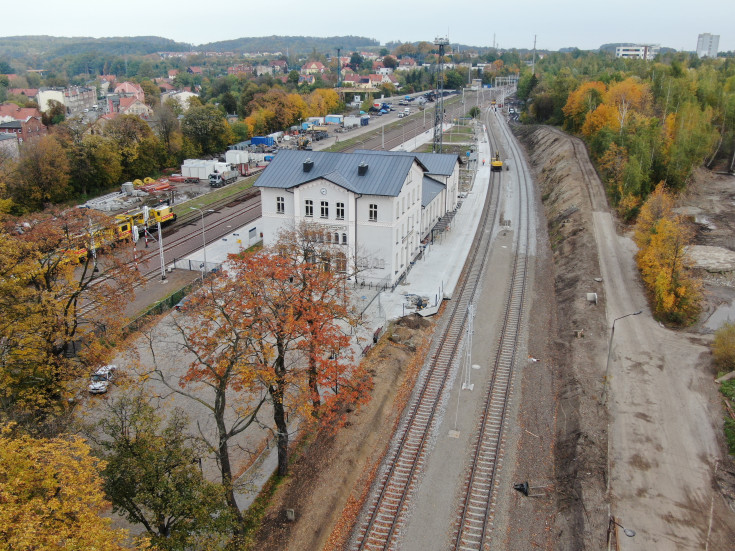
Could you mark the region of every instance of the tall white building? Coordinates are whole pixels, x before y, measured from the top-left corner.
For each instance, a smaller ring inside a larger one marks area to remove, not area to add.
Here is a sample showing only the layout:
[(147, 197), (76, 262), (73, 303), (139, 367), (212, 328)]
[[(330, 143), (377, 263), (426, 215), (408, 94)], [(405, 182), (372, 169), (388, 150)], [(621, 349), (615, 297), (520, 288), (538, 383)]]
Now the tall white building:
[(718, 53), (719, 39), (719, 35), (713, 35), (709, 33), (698, 34), (698, 38), (696, 52), (699, 58), (704, 58), (702, 57), (716, 58)]
[(660, 45), (636, 45), (632, 46), (617, 46), (615, 54), (617, 58), (636, 59), (643, 59), (648, 61), (653, 60), (660, 50)]
[(345, 249), (340, 255), (343, 262), (354, 258), (360, 271), (359, 279), (393, 287), (402, 278), (421, 251), (422, 242), (440, 218), (457, 207), (460, 159), (456, 155), (381, 151), (360, 151), (345, 153), (281, 150), (255, 184), (261, 191), (263, 239), (266, 246), (274, 245), (280, 231), (296, 227), (305, 221), (320, 226), (324, 240)]

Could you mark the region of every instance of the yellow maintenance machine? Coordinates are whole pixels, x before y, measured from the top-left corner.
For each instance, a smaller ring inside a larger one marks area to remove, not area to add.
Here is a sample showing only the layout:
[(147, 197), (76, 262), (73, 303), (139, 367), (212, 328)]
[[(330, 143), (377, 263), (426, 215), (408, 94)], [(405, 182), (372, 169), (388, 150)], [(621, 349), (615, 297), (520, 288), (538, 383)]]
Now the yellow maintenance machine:
[(496, 151), (495, 155), (491, 162), (491, 171), (502, 171), (503, 166), (503, 162), (500, 160), (500, 156), (498, 151)]

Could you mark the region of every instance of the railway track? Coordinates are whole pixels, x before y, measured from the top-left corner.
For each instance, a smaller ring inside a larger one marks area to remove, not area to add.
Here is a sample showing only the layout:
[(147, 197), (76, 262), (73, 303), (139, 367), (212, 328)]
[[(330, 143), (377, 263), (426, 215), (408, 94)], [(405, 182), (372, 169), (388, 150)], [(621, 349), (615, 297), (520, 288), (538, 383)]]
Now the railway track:
[(384, 470), (377, 480), (372, 499), (368, 503), (363, 522), (355, 529), (353, 549), (362, 550), (395, 549), (397, 535), (406, 520), (406, 507), (426, 457), (426, 444), (436, 425), (436, 415), (448, 393), (446, 383), (456, 365), (460, 355), (462, 338), (468, 315), (468, 307), (475, 300), (486, 264), (492, 239), (492, 230), (496, 226), (498, 214), (497, 204), (499, 195), (501, 174), (497, 173), (491, 175), (491, 188), (487, 194), (482, 222), (476, 233), (469, 257), (440, 333), (429, 353), (424, 375), (400, 425), (384, 465)]
[(522, 330), (529, 255), (530, 235), (531, 182), (520, 151), (505, 125), (501, 125), (512, 154), (519, 180), (519, 196), (514, 243), (515, 251), (511, 279), (506, 298), (503, 321), (490, 378), (485, 387), (483, 407), (474, 438), (470, 464), (465, 474), (452, 540), (452, 549), (467, 551), (489, 549), (488, 540), (493, 527), (499, 474), (504, 452), (504, 433), (506, 428), (508, 408), (513, 387), (513, 373)]

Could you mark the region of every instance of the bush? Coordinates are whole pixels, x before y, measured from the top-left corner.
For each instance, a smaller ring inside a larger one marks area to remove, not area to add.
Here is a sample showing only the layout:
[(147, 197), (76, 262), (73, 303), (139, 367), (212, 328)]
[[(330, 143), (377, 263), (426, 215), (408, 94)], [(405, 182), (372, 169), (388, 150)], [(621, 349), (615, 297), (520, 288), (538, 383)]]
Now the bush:
[(725, 323), (722, 327), (715, 332), (715, 336), (712, 345), (712, 351), (715, 363), (719, 370), (729, 372), (735, 370), (735, 323)]

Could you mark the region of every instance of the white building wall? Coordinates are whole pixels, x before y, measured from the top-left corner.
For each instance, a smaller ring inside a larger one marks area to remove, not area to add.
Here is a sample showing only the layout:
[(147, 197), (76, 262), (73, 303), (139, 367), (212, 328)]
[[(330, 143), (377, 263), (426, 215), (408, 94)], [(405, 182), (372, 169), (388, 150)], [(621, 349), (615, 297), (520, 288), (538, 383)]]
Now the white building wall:
[(39, 111), (46, 112), (49, 108), (49, 101), (53, 100), (57, 101), (65, 106), (65, 99), (63, 91), (59, 90), (39, 90), (37, 98), (38, 98)]
[(702, 57), (716, 58), (718, 53), (719, 43), (719, 35), (713, 35), (709, 33), (703, 33), (698, 36), (697, 48), (696, 52), (699, 58), (704, 58)]
[[(420, 251), (422, 211), (421, 206), (421, 185), (423, 172), (415, 162), (398, 197), (367, 195), (357, 195), (326, 180), (318, 179), (290, 190), (271, 188), (261, 188), (262, 224), (264, 246), (270, 246), (275, 243), (281, 229), (295, 227), (304, 221), (320, 225), (331, 235), (338, 234), (342, 246), (344, 233), (347, 239), (345, 255), (351, 259), (356, 255), (360, 272), (357, 279), (391, 285), (405, 273)], [(337, 219), (337, 203), (344, 203), (345, 212), (343, 220)], [(277, 212), (277, 197), (283, 197), (285, 210), (282, 214)], [(313, 216), (306, 216), (306, 200), (312, 201)], [(328, 212), (326, 217), (321, 216), (321, 201), (327, 202)], [(377, 220), (371, 220), (371, 205), (377, 206)]]

